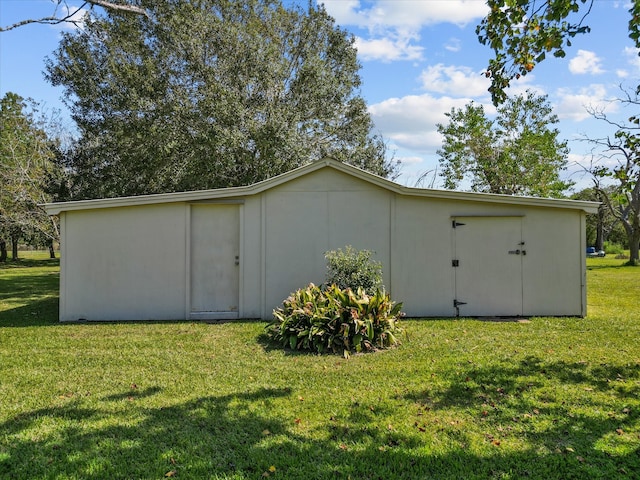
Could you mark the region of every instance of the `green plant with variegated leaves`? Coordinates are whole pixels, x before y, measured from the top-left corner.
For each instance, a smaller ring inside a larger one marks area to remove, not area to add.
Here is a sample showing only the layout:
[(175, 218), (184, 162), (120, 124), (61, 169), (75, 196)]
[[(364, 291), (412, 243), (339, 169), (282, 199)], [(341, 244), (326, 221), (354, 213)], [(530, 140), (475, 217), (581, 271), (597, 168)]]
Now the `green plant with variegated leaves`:
[(404, 336), (404, 330), (398, 323), (401, 316), (402, 303), (394, 303), (383, 289), (377, 289), (374, 294), (368, 295), (363, 288), (359, 288), (354, 292), (351, 288), (343, 289), (334, 284), (323, 289), (310, 283), (307, 287), (298, 290), (285, 299), (282, 306), (273, 311), (274, 319), (266, 328), (267, 335), (284, 347), (299, 350), (321, 353), (340, 353), (346, 358), (351, 354), (387, 348), (398, 345), (400, 337)]

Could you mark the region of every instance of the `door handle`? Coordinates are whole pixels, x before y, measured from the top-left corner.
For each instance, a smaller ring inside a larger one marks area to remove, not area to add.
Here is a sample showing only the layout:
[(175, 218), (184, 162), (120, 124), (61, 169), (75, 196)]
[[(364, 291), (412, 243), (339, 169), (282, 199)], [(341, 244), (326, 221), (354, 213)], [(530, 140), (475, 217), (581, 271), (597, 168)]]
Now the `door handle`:
[(521, 254), (521, 250), (517, 249), (518, 250), (511, 250), (507, 253), (512, 254), (519, 255)]

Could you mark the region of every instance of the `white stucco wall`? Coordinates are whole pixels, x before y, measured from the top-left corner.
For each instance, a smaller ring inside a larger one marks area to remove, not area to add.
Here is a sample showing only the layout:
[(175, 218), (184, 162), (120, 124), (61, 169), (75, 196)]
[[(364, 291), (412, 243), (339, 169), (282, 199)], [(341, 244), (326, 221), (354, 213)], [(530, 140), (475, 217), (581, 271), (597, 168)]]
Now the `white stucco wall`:
[(64, 321), (87, 320), (165, 320), (185, 318), (186, 265), (185, 261), (186, 211), (184, 204), (170, 204), (70, 212), (62, 214), (61, 291), (60, 320)]

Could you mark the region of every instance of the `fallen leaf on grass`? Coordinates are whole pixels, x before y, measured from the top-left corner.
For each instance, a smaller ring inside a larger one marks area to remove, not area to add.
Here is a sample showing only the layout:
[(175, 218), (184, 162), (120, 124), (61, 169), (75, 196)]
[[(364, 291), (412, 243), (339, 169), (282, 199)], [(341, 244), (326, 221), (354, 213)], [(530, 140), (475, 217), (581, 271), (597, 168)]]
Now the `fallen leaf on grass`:
[(262, 435), (266, 436), (271, 435), (271, 432), (267, 429), (266, 429), (262, 431)]
[(618, 435), (623, 435), (624, 433), (623, 429), (619, 428), (615, 430)]
[(268, 470), (270, 471), (268, 472), (274, 473), (276, 471), (276, 467), (273, 465), (271, 466), (270, 466)]
[(163, 476), (168, 477), (175, 477), (177, 475), (177, 471), (176, 470), (172, 470), (168, 472)]
[(300, 418), (296, 418), (294, 421), (295, 424), (299, 425), (301, 423), (301, 419)]

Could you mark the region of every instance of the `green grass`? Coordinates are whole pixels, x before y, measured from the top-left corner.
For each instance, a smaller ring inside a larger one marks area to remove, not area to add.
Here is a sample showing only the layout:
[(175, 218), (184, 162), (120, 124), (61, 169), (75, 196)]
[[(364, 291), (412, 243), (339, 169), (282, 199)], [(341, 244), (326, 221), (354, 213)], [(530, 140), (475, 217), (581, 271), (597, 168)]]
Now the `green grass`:
[(169, 478), (254, 479), (361, 479), (426, 478), (449, 479), (533, 479), (638, 478), (640, 459), (640, 268), (620, 267), (621, 260), (589, 259), (589, 318), (533, 318), (529, 323), (464, 320), (406, 320), (410, 340), (399, 348), (381, 353), (342, 357), (290, 354), (263, 343), (263, 322), (63, 324), (57, 322), (57, 262), (34, 258), (0, 267), (0, 479), (154, 479)]

